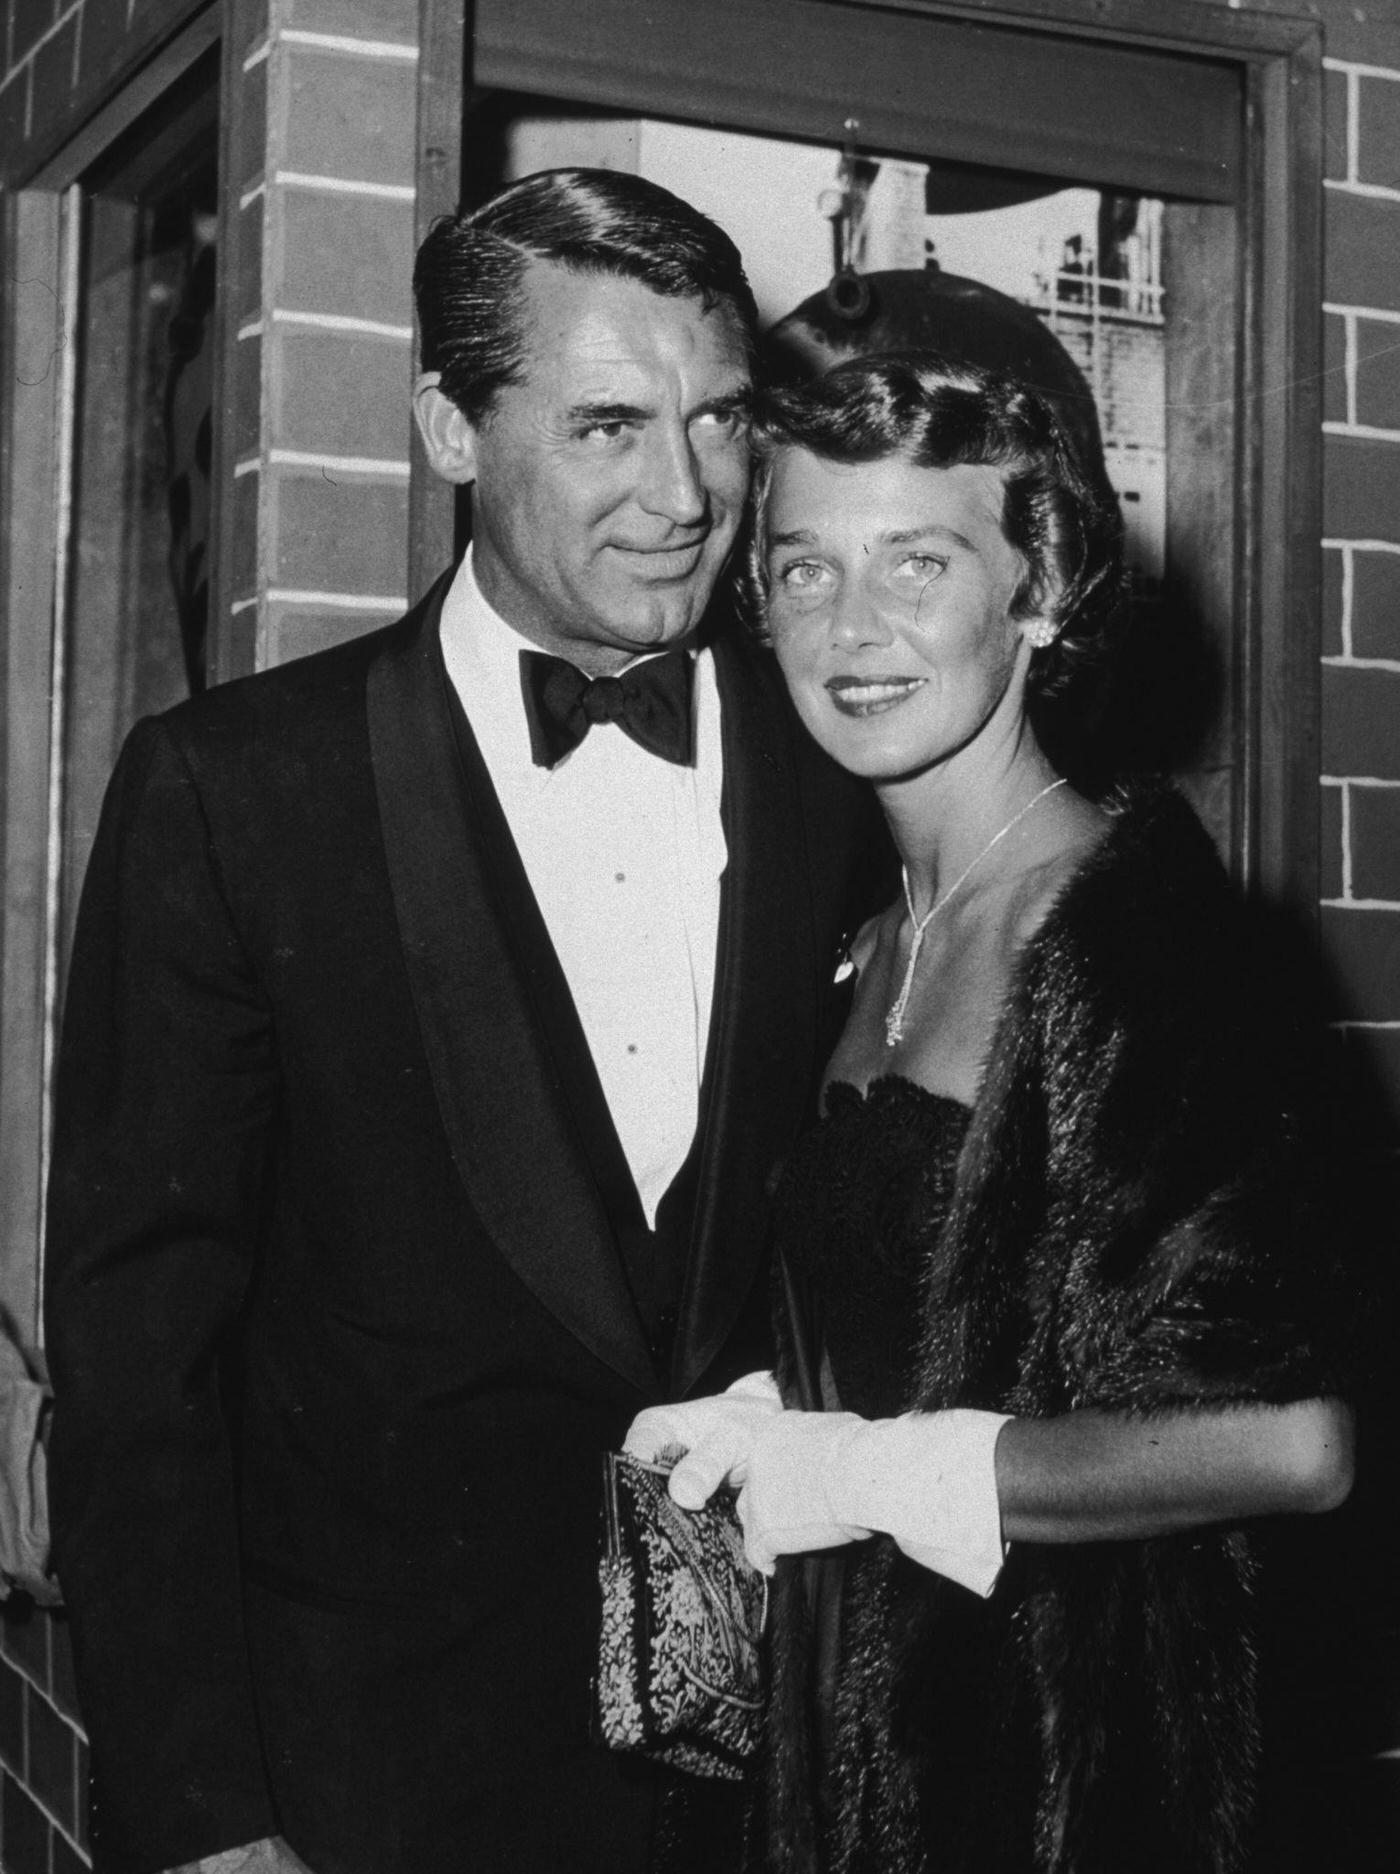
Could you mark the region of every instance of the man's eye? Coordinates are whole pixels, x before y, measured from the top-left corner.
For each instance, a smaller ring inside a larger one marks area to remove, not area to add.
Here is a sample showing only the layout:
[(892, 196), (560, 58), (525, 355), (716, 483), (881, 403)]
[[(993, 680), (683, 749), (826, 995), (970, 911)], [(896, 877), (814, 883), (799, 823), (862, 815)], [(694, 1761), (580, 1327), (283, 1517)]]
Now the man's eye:
[(615, 441), (630, 427), (624, 419), (614, 419), (589, 424), (578, 432), (581, 440), (590, 441)]

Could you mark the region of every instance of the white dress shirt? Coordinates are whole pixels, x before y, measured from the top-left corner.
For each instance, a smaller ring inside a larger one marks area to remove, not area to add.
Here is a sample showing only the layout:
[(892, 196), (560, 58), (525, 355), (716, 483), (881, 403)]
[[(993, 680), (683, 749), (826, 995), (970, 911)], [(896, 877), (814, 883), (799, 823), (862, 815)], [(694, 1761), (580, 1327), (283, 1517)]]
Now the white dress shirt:
[(581, 744), (551, 770), (534, 765), (521, 689), (519, 652), (535, 647), (496, 613), (479, 590), (469, 550), (446, 596), (440, 629), (447, 670), (474, 732), (574, 1001), (613, 1121), (651, 1227), (661, 1198), (687, 1156), (696, 1129), (714, 986), (721, 881), (728, 855), (721, 822), (720, 706), (712, 655), (703, 649), (695, 657), (696, 765), (687, 768), (645, 752), (614, 723), (594, 724)]

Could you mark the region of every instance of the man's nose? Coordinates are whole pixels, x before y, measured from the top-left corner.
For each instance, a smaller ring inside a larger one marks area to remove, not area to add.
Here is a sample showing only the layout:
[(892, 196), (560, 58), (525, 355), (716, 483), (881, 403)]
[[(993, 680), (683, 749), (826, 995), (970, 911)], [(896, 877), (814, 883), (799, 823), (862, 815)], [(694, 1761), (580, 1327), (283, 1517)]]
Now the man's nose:
[(661, 516), (675, 525), (693, 527), (704, 519), (708, 505), (708, 497), (694, 449), (684, 427), (675, 430), (663, 429), (656, 434), (654, 448), (648, 452), (648, 463), (639, 496), (642, 505), (648, 512)]

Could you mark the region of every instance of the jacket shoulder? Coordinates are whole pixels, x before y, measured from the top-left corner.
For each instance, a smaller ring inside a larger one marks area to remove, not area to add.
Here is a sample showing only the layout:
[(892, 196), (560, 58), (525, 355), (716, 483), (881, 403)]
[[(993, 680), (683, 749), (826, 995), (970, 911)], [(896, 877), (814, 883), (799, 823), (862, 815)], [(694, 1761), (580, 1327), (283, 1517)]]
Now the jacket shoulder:
[(284, 738), (300, 743), (314, 738), (318, 728), (342, 723), (357, 712), (362, 716), (367, 672), (379, 657), (411, 642), (425, 622), (421, 606), (396, 621), (329, 648), (217, 686), (166, 711), (156, 720), (180, 750), (195, 759), (217, 748)]
[(194, 750), (204, 744), (280, 732), (302, 741), (321, 721), (342, 721), (347, 710), (362, 712), (367, 673), (380, 658), (402, 654), (428, 633), (435, 633), (456, 568), (448, 568), (402, 617), (326, 649), (219, 685), (155, 718), (179, 746)]

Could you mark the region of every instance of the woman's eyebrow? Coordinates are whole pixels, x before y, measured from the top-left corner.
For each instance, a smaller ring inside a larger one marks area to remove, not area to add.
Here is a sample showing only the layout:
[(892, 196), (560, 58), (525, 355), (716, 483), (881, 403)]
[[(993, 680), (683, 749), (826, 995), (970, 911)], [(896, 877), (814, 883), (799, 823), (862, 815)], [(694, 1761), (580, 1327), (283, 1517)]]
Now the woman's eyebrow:
[[(922, 527), (884, 532), (878, 536), (879, 544), (901, 545), (933, 540), (949, 542), (969, 552), (978, 550), (970, 539), (955, 529), (936, 523)], [(797, 528), (780, 532), (771, 532), (768, 538), (770, 546), (777, 547), (815, 544), (816, 534), (810, 529)]]
[(895, 545), (908, 544), (931, 539), (944, 539), (970, 552), (975, 552), (976, 548), (971, 540), (957, 530), (937, 523), (932, 523), (921, 528), (887, 532), (880, 536), (883, 543)]

